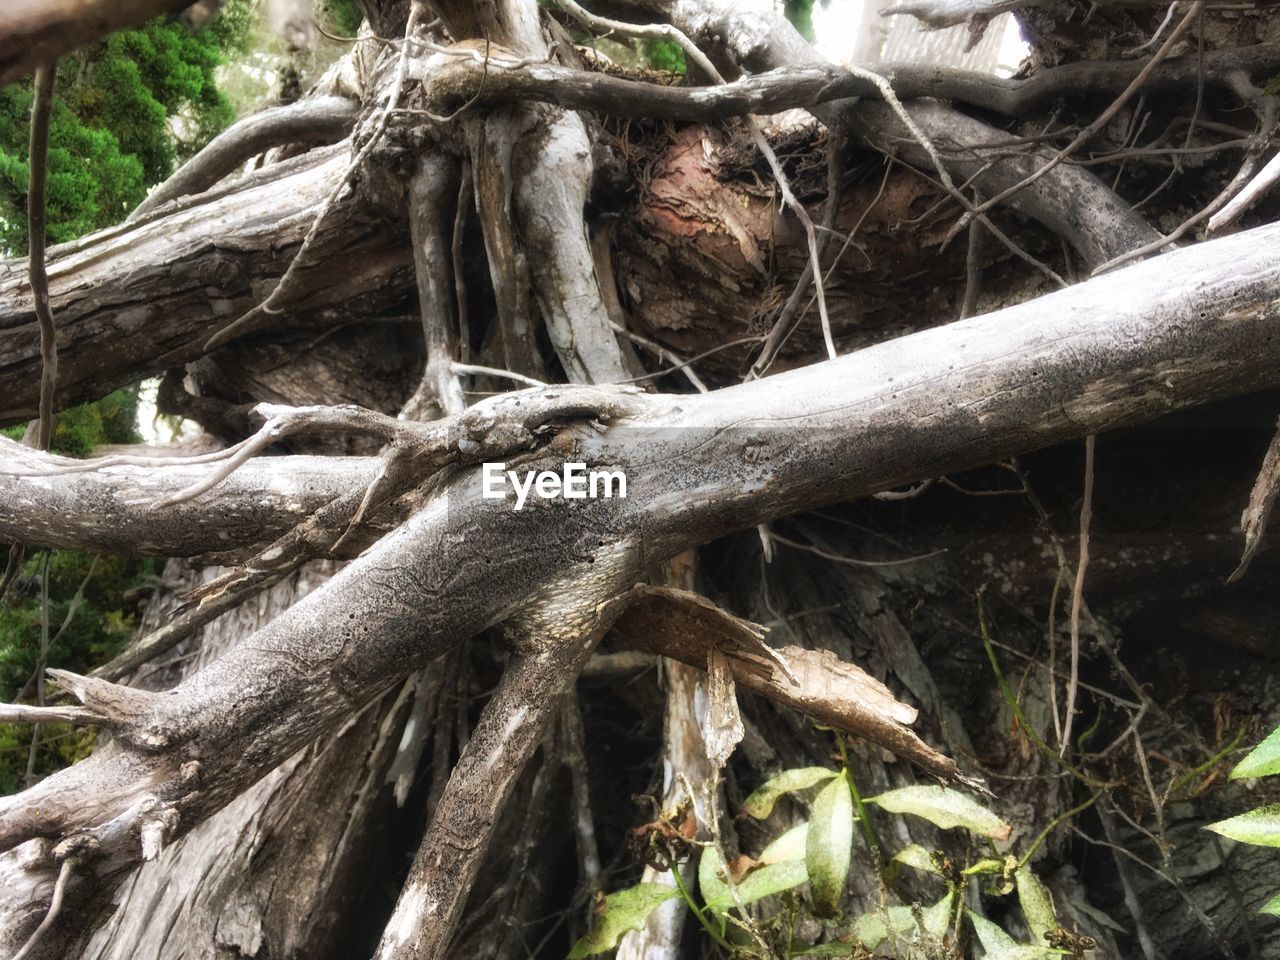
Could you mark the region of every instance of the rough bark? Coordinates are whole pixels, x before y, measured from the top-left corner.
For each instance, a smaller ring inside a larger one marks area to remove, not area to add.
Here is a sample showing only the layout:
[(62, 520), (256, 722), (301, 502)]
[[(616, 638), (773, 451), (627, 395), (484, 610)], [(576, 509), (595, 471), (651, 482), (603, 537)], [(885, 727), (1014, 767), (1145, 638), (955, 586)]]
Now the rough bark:
[[(226, 189), (202, 194), (162, 217), (115, 227), (54, 249), (49, 267), (51, 301), (59, 326), (61, 376), (55, 404), (60, 409), (200, 357), (210, 335), (250, 309), (284, 270), (349, 159), (345, 148), (318, 150), (255, 173)], [(342, 203), (317, 253), (342, 260), (341, 271), (321, 266), (302, 269), (302, 292), (272, 328), (278, 330), (294, 325), (317, 332), (389, 309), (401, 312), (412, 256), (397, 231), (364, 204)], [(31, 418), (37, 409), (30, 398), (39, 379), (38, 335), (20, 261), (0, 262), (0, 377), (4, 383), (0, 422), (10, 423)]]

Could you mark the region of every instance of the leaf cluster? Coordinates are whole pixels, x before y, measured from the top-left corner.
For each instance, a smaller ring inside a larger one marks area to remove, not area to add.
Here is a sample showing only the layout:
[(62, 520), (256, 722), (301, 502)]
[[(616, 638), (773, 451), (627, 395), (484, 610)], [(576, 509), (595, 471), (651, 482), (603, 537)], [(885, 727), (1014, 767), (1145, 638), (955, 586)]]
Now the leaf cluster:
[[(114, 33), (93, 46), (62, 59), (57, 65), (48, 160), (48, 232), (51, 243), (64, 242), (119, 221), (145, 197), (147, 188), (168, 176), (179, 162), (185, 160), (234, 119), (234, 110), (217, 86), (217, 68), (229, 58), (243, 53), (253, 15), (248, 0), (232, 0), (207, 29), (194, 33), (181, 21), (158, 18), (135, 29)], [(0, 251), (19, 256), (27, 250), (26, 200), (29, 172), (27, 153), (29, 120), (34, 94), (31, 79), (0, 89)]]

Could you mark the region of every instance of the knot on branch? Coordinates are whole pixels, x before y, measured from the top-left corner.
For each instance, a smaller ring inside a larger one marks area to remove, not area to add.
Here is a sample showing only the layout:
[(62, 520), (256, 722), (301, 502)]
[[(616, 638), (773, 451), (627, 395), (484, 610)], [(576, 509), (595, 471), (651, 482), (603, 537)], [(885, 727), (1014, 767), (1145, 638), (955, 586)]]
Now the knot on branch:
[(95, 858), (101, 852), (101, 842), (96, 836), (86, 833), (76, 833), (65, 838), (53, 845), (50, 854), (55, 862), (68, 864), (74, 867), (80, 866)]
[(143, 861), (155, 860), (173, 835), (179, 822), (180, 816), (176, 806), (153, 798), (144, 802), (139, 820), (139, 837)]
[(59, 669), (48, 669), (47, 674), (54, 685), (76, 698), (90, 713), (89, 721), (113, 729), (124, 741), (149, 751), (159, 751), (171, 745), (172, 736), (154, 724), (154, 709), (158, 694)]

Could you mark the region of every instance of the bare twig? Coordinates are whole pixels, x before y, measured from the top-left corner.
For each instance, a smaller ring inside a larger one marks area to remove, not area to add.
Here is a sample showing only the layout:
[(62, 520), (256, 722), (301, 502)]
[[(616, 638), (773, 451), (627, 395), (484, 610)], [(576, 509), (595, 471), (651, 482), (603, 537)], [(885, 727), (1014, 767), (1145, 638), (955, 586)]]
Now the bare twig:
[(1214, 236), (1236, 221), (1250, 207), (1265, 195), (1280, 177), (1280, 153), (1277, 153), (1248, 184), (1219, 211), (1210, 218), (1207, 227), (1207, 235)]
[(1079, 554), (1072, 593), (1072, 603), (1070, 615), (1071, 657), (1059, 754), (1064, 757), (1069, 747), (1079, 681), (1080, 621), (1085, 576), (1089, 560), (1088, 544), (1092, 513), (1092, 501), (1094, 481), (1094, 461), (1096, 437), (1090, 434), (1085, 441), (1084, 489), (1079, 524)]
[(40, 940), (56, 920), (61, 910), (67, 885), (76, 865), (74, 855), (68, 855), (61, 863), (48, 909), (44, 917), (23, 946), (10, 960), (21, 960), (34, 955)]
[(58, 361), (55, 324), (51, 308), (46, 265), (46, 232), (47, 218), (46, 195), (49, 134), (56, 68), (54, 63), (47, 63), (37, 68), (30, 126), (28, 211), (29, 277), (40, 334), (41, 368), (39, 423), (36, 446), (41, 450), (48, 450), (52, 439), (54, 395), (56, 386)]
[(1105, 127), (1143, 85), (1151, 74), (1168, 55), (1203, 11), (1205, 0), (1196, 0), (1192, 7), (1141, 71), (1115, 100), (1093, 121), (1079, 132), (1067, 146), (1029, 176), (981, 204), (970, 214), (962, 216), (950, 233), (949, 237), (967, 225), (972, 215), (986, 212), (1037, 181), (1067, 159)]

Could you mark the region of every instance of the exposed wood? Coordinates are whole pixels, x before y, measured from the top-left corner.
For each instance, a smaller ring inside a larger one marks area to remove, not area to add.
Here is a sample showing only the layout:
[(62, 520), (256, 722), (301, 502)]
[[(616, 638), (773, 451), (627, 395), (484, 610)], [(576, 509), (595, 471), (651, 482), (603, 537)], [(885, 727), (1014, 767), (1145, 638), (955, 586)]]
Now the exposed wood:
[[(1160, 235), (1107, 186), (1083, 168), (1059, 165), (1009, 199), (1010, 207), (1044, 225), (1075, 248), (1092, 266), (1160, 239)], [(737, 7), (708, 0), (654, 0), (658, 7), (689, 35), (713, 48), (720, 48), (746, 71), (757, 72), (793, 66), (825, 66), (829, 65), (783, 16), (773, 13), (744, 16)], [(888, 105), (871, 101), (842, 101), (816, 107), (812, 112), (827, 125), (843, 124), (857, 137), (894, 152), (922, 170), (932, 169), (928, 152)], [(985, 196), (998, 196), (1026, 179), (1055, 154), (1041, 147), (990, 165), (967, 150), (945, 153), (942, 160), (954, 181), (965, 182)], [(939, 103), (921, 101), (906, 105), (910, 116), (923, 135), (934, 144), (988, 145), (1009, 139), (1006, 134), (985, 123)]]
[(950, 781), (962, 778), (954, 762), (920, 740), (909, 728), (916, 716), (915, 709), (896, 700), (887, 688), (853, 664), (842, 662), (831, 651), (810, 651), (795, 647), (780, 648), (772, 657), (759, 639), (755, 644), (743, 644), (743, 625), (703, 598), (677, 591), (637, 587), (630, 605), (615, 627), (622, 635), (641, 647), (705, 671), (710, 650), (719, 650), (726, 658), (735, 681), (743, 688), (792, 707), (825, 724), (869, 740), (914, 763), (935, 777)]
[(68, 458), (37, 455), (13, 441), (0, 437), (0, 539), (13, 538), (44, 546), (161, 556), (183, 556), (232, 550), (273, 540), (346, 491), (367, 485), (380, 469), (375, 458), (274, 457), (251, 460), (225, 480), (217, 496), (198, 498), (155, 511), (151, 505), (209, 476), (209, 466), (167, 465), (160, 469), (126, 466), (42, 476), (21, 476), (20, 471), (83, 465)]
[[(344, 148), (326, 148), (251, 175), (226, 190), (203, 194), (163, 217), (115, 227), (53, 249), (49, 269), (51, 303), (59, 322), (60, 384), (54, 400), (57, 409), (102, 396), (114, 388), (151, 376), (199, 356), (207, 336), (253, 305), (263, 286), (279, 277), (348, 160)], [(359, 213), (354, 206), (344, 208), (344, 229), (329, 234), (322, 253), (340, 260), (343, 269), (317, 268), (304, 270), (307, 290), (276, 324), (323, 329), (400, 305), (410, 279), (411, 257), (398, 229), (390, 228), (374, 211)], [(22, 262), (0, 261), (0, 423), (32, 419), (37, 412), (38, 334)]]
[(344, 139), (351, 131), (360, 113), (360, 103), (342, 97), (330, 96), (304, 100), (284, 106), (269, 108), (242, 119), (212, 139), (207, 145), (152, 191), (127, 219), (133, 221), (152, 213), (165, 204), (185, 196), (203, 192), (243, 166), (247, 161), (273, 147), (291, 144), (330, 144)]

